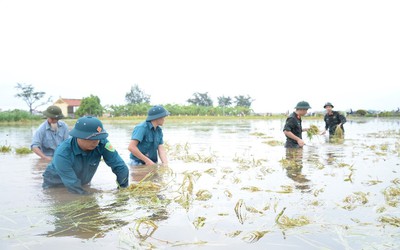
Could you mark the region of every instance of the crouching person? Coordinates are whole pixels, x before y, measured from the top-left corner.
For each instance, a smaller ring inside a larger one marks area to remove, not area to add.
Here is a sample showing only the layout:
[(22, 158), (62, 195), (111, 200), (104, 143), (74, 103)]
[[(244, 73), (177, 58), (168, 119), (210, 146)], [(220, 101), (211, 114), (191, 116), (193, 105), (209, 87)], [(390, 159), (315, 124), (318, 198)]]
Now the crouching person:
[(43, 188), (59, 187), (65, 186), (69, 192), (79, 194), (88, 194), (82, 186), (89, 183), (94, 175), (98, 167), (102, 157), (107, 165), (111, 167), (112, 171), (116, 176), (119, 187), (128, 187), (129, 178), (129, 171), (125, 163), (120, 156), (107, 139), (108, 133), (104, 130), (102, 122), (98, 119), (94, 117), (87, 116), (78, 119), (74, 127), (69, 133), (71, 137), (62, 142), (57, 148), (51, 161), (43, 174)]

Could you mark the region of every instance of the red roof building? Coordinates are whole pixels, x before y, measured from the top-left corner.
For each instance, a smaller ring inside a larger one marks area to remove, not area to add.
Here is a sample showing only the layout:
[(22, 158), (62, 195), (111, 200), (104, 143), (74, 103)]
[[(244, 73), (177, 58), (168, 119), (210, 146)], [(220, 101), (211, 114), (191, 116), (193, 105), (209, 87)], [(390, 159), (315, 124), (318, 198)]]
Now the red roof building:
[(61, 97), (53, 104), (56, 106), (60, 107), (64, 116), (66, 117), (75, 118), (75, 113), (76, 111), (79, 107), (81, 103), (81, 99), (77, 99), (61, 98)]

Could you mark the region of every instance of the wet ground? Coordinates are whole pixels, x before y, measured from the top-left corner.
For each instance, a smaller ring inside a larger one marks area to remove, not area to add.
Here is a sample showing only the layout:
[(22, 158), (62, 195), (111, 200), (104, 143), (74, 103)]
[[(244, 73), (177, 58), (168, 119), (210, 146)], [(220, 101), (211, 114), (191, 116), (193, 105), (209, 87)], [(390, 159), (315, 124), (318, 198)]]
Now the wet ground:
[[(284, 120), (238, 120), (169, 122), (167, 118), (163, 129), (170, 162), (168, 167), (130, 169), (132, 188), (121, 191), (116, 190), (115, 176), (103, 161), (89, 186), (84, 187), (94, 193), (88, 196), (71, 195), (64, 189), (41, 190), (42, 174), (47, 164), (33, 154), (19, 155), (14, 152), (17, 147), (29, 147), (33, 133), (38, 124), (22, 126), (0, 126), (0, 146), (7, 145), (12, 146), (12, 152), (0, 153), (1, 166), (0, 171), (0, 249), (186, 249), (190, 248), (215, 249), (400, 249), (400, 124), (400, 120), (371, 118), (345, 123), (345, 139), (331, 144), (325, 136), (314, 136), (310, 139), (303, 133), (307, 145), (302, 150), (288, 151), (283, 148), (284, 137), (282, 131)], [(110, 133), (109, 140), (127, 162), (129, 157), (127, 149), (134, 124), (106, 121), (104, 127)], [(313, 124), (322, 129), (324, 124), (320, 121), (303, 120), (303, 128)]]

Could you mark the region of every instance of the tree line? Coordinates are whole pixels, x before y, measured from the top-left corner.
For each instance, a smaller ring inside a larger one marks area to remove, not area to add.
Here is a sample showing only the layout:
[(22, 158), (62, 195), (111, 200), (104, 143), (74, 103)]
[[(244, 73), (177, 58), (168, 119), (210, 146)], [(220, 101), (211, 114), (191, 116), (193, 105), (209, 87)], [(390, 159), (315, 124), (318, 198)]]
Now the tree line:
[[(218, 97), (218, 106), (214, 106), (213, 102), (207, 92), (203, 93), (195, 92), (192, 96), (186, 100), (188, 105), (167, 104), (162, 105), (174, 115), (192, 115), (227, 116), (238, 116), (249, 115), (253, 113), (251, 106), (254, 100), (249, 96), (239, 95), (232, 98), (228, 96), (222, 96)], [(136, 84), (130, 87), (132, 88), (125, 94), (125, 101), (128, 103), (124, 105), (110, 105), (102, 106), (100, 98), (96, 95), (92, 95), (82, 98), (80, 107), (75, 112), (76, 116), (82, 116), (86, 115), (101, 116), (105, 115), (115, 117), (123, 116), (146, 115), (148, 110), (152, 105), (150, 104), (151, 96), (146, 93)], [(15, 88), (19, 91), (15, 96), (22, 99), (27, 105), (31, 114), (39, 107), (47, 104), (52, 101), (50, 96), (46, 101), (42, 101), (46, 93), (43, 91), (35, 91), (33, 85), (17, 83)]]

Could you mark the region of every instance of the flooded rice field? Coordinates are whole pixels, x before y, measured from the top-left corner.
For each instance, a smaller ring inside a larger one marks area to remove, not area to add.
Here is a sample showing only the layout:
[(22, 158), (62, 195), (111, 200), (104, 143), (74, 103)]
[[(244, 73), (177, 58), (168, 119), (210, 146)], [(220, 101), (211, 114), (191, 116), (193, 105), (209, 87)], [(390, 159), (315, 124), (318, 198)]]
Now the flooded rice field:
[[(87, 196), (69, 194), (64, 188), (45, 190), (41, 188), (42, 176), (46, 164), (33, 154), (17, 155), (14, 148), (29, 147), (32, 136), (38, 124), (19, 126), (0, 126), (0, 146), (9, 145), (13, 151), (0, 153), (1, 164), (0, 201), (0, 249), (186, 249), (190, 248), (213, 249), (400, 249), (400, 120), (374, 118), (347, 122), (345, 126), (345, 139), (331, 144), (325, 136), (314, 136), (310, 138), (303, 134), (306, 144), (303, 150), (288, 151), (282, 146), (285, 140), (282, 130), (285, 120), (233, 120), (172, 122), (167, 119), (163, 128), (169, 159), (169, 167), (130, 168), (130, 188), (116, 191), (115, 176), (106, 164), (102, 162), (90, 185), (85, 188), (93, 193)], [(108, 121), (103, 124), (110, 134), (109, 140), (127, 162), (129, 158), (128, 145), (134, 124)], [(322, 130), (325, 124), (320, 120), (303, 120), (303, 128), (316, 125)]]

